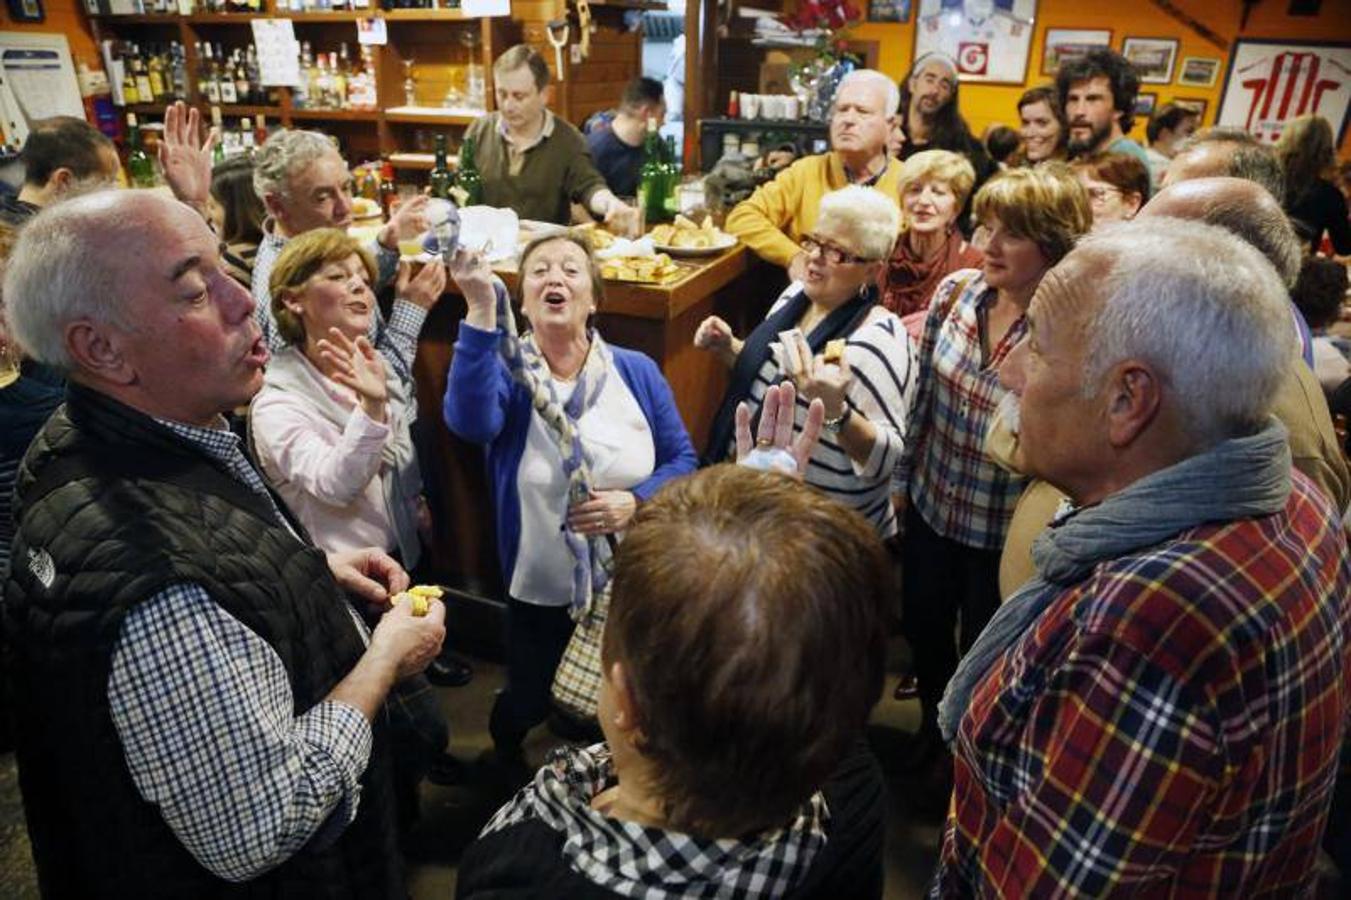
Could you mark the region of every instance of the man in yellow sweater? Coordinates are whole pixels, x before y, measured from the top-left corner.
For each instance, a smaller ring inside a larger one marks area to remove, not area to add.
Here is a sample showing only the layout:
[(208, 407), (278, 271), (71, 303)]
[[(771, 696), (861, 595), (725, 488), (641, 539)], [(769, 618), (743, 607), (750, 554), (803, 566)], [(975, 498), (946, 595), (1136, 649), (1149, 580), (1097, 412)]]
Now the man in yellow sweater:
[(806, 257), (798, 243), (802, 235), (810, 232), (815, 222), (820, 201), (825, 194), (851, 184), (870, 185), (898, 202), (899, 163), (886, 153), (886, 139), (894, 124), (900, 96), (897, 85), (882, 73), (872, 70), (857, 70), (844, 77), (835, 95), (830, 122), (831, 152), (809, 156), (794, 163), (732, 210), (723, 228), (738, 237), (762, 259), (788, 269), (790, 279), (799, 280)]

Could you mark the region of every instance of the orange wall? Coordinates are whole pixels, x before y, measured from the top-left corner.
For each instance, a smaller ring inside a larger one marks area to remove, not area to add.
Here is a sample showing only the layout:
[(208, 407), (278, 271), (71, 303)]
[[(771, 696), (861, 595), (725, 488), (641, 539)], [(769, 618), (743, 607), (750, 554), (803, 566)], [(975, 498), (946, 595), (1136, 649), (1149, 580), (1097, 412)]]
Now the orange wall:
[(0, 5), (0, 31), (64, 33), (67, 37), (75, 62), (84, 61), (92, 68), (101, 68), (102, 66), (93, 36), (78, 0), (43, 0), (46, 18), (42, 23), (14, 22), (6, 5)]
[[(1128, 0), (1124, 2), (1088, 2), (1084, 0), (1039, 0), (1026, 82), (1020, 86), (961, 85), (961, 110), (977, 136), (990, 124), (1017, 126), (1016, 100), (1026, 88), (1051, 80), (1039, 73), (1046, 28), (1112, 29), (1111, 47), (1119, 51), (1125, 37), (1163, 37), (1179, 39), (1172, 85), (1142, 85), (1142, 90), (1157, 93), (1160, 105), (1176, 97), (1207, 99), (1205, 124), (1213, 124), (1224, 83), (1228, 54), (1147, 0)], [(1287, 15), (1288, 0), (1260, 0), (1252, 10), (1246, 27), (1240, 30), (1241, 0), (1173, 0), (1177, 7), (1229, 41), (1237, 37), (1301, 39), (1351, 42), (1351, 5), (1345, 0), (1324, 0), (1318, 17), (1292, 17)], [(860, 23), (853, 31), (853, 37), (879, 42), (880, 69), (895, 78), (904, 75), (914, 57), (915, 12), (920, 2), (912, 0), (911, 22), (899, 24)], [(1220, 58), (1222, 62), (1216, 85), (1210, 89), (1176, 85), (1175, 80), (1183, 58), (1190, 56)], [(1343, 157), (1351, 156), (1351, 128), (1340, 149)], [(1137, 118), (1133, 136), (1144, 141), (1144, 121)]]

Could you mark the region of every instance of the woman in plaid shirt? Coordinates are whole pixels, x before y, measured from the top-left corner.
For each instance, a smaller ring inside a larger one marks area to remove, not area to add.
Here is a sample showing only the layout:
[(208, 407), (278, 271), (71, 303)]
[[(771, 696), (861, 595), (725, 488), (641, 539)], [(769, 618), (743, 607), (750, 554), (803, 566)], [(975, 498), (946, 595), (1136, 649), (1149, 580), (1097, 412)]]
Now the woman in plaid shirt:
[[(983, 451), (985, 431), (1006, 391), (998, 382), (998, 366), (1026, 332), (1025, 311), (1042, 277), (1092, 225), (1087, 194), (1068, 169), (1059, 165), (1005, 172), (988, 182), (975, 197), (972, 215), (988, 233), (983, 268), (954, 272), (939, 285), (930, 303), (920, 348), (919, 392), (909, 424), (898, 480), (906, 502), (903, 554), (903, 612), (905, 632), (914, 652), (916, 689), (922, 705), (922, 727), (910, 764), (920, 768), (942, 751), (936, 728), (936, 706), (963, 650), (971, 645), (998, 605), (997, 568), (1006, 528), (1025, 481), (1003, 471)], [(950, 758), (941, 753), (937, 770), (950, 782)], [(960, 649), (953, 635), (960, 619)]]

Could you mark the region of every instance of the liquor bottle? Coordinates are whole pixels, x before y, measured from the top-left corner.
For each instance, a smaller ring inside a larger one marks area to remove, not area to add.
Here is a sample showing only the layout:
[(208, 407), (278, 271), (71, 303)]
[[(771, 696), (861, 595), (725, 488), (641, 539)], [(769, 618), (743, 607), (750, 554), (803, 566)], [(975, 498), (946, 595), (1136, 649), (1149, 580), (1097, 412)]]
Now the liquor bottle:
[(394, 204), (397, 199), (397, 189), (394, 179), (394, 170), (392, 164), (388, 160), (384, 160), (381, 165), (381, 169), (379, 189), (379, 198), (384, 218), (388, 221), (392, 213)]
[(188, 96), (185, 50), (182, 44), (176, 41), (172, 43), (171, 58), (171, 77), (173, 98), (186, 100)]
[(215, 134), (216, 141), (213, 151), (213, 166), (222, 162), (226, 159), (226, 135), (224, 131), (222, 113), (219, 106), (213, 105), (210, 110), (212, 129)]
[(337, 108), (344, 108), (347, 102), (348, 94), (348, 81), (350, 66), (347, 56), (347, 46), (345, 42), (341, 46), (341, 53), (330, 53), (330, 75), (332, 88), (333, 106)]
[(253, 130), (251, 121), (249, 117), (241, 117), (239, 127), (239, 143), (244, 153), (251, 156), (256, 146), (255, 134)]
[(456, 185), (464, 194), (463, 206), (479, 205), (483, 203), (483, 185), (481, 176), (477, 169), (475, 159), (475, 146), (473, 137), (466, 137), (462, 143), (456, 180)]
[(348, 80), (348, 102), (353, 109), (364, 110), (374, 110), (378, 107), (372, 52), (369, 46), (362, 46), (361, 57), (357, 69)]
[(259, 105), (267, 105), (268, 101), (267, 92), (261, 82), (261, 76), (255, 44), (249, 43), (245, 57), (245, 69), (250, 88), (250, 102)]
[(435, 137), (435, 164), (430, 174), (429, 181), (429, 187), (431, 196), (439, 198), (450, 198), (450, 191), (454, 178), (448, 166), (446, 136), (438, 132)]
[(237, 49), (233, 55), (234, 62), (233, 71), (233, 76), (235, 84), (236, 102), (246, 104), (253, 102), (251, 94), (251, 87), (244, 62), (243, 52)]
[(255, 139), (255, 145), (260, 147), (268, 140), (268, 132), (264, 114), (260, 113), (257, 118), (254, 135)]
[(167, 96), (164, 64), (162, 54), (152, 52), (148, 65), (148, 78), (152, 99), (157, 103), (167, 102)]
[(240, 102), (234, 77), (231, 61), (222, 48), (217, 44), (216, 58), (218, 62), (217, 77), (219, 86), (218, 90), (222, 104), (233, 105)]
[(221, 97), (220, 84), (217, 78), (215, 62), (213, 57), (211, 43), (202, 43), (199, 70), (199, 87), (204, 94), (209, 104), (215, 105), (221, 103)]
[(154, 162), (142, 146), (140, 130), (135, 113), (127, 113), (129, 151), (127, 161), (128, 179), (133, 187), (142, 188), (154, 187), (156, 179)]
[(139, 49), (133, 44), (133, 62), (136, 86), (140, 102), (147, 103), (154, 102), (155, 96), (150, 79), (146, 62)]
[(298, 83), (292, 88), (293, 98), (293, 105), (297, 108), (309, 108), (317, 103), (317, 98), (311, 98), (309, 92), (309, 71), (313, 64), (313, 57), (309, 42), (305, 41), (301, 45)]
[(136, 104), (141, 102), (131, 61), (129, 56), (125, 54), (122, 56), (123, 74), (122, 82), (123, 104), (128, 105)]
[(639, 171), (638, 205), (643, 211), (645, 220), (649, 225), (666, 220), (665, 199), (665, 171), (661, 158), (661, 143), (657, 130), (655, 117), (648, 117), (647, 122), (647, 131), (644, 142), (644, 161)]

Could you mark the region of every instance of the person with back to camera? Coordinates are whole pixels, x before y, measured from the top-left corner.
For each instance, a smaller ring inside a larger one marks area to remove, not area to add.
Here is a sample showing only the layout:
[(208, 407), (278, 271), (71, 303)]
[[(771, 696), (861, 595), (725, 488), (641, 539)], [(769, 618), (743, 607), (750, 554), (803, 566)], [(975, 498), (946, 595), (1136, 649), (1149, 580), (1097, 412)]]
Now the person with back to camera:
[(1330, 178), (1335, 160), (1335, 143), (1331, 125), (1322, 116), (1302, 116), (1286, 124), (1274, 149), (1284, 174), (1285, 193), (1283, 206), (1302, 235), (1308, 240), (1312, 252), (1319, 253), (1325, 233), (1335, 253), (1340, 256), (1351, 255), (1351, 230), (1346, 199)]
[(526, 732), (547, 718), (553, 678), (578, 616), (604, 586), (613, 541), (622, 535), (639, 507), (663, 484), (694, 469), (696, 458), (669, 386), (654, 362), (645, 355), (605, 343), (592, 324), (605, 288), (586, 238), (570, 232), (535, 239), (521, 253), (518, 297), (530, 331), (517, 337), (505, 289), (480, 254), (459, 251), (450, 272), (468, 302), (468, 312), (459, 330), (443, 406), (444, 421), (454, 433), (485, 448), (496, 513), (497, 545), (507, 589), (507, 685), (494, 702), (489, 728), (497, 751), (504, 761), (519, 761)]
[[(878, 765), (860, 738), (883, 681), (889, 562), (874, 530), (858, 515), (779, 473), (721, 464), (666, 486), (640, 511), (620, 552), (604, 642), (600, 717), (605, 743), (557, 751), (524, 790), (497, 813), (461, 860), (456, 895), (463, 900), (547, 897), (606, 900), (618, 897), (697, 897), (878, 900), (882, 895), (885, 795)], [(738, 416), (738, 456), (790, 448), (796, 397), (791, 384), (770, 387), (758, 426), (757, 450), (751, 451), (750, 409), (743, 405)], [(809, 425), (791, 446), (798, 472), (804, 467), (823, 416), (820, 401), (812, 402)]]

